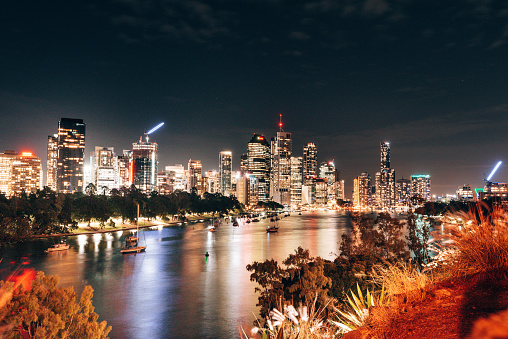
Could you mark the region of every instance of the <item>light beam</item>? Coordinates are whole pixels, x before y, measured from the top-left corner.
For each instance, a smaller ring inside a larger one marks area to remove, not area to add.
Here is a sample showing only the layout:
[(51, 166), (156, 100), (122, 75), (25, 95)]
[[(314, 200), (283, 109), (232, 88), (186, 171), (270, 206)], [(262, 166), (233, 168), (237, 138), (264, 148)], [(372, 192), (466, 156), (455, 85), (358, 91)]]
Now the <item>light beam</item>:
[(163, 122), (159, 124), (146, 133), (148, 135), (154, 132), (164, 125), (164, 122)]
[(502, 163), (502, 161), (499, 161), (494, 168), (490, 174), (487, 179), (487, 181), (490, 181), (492, 177), (498, 169)]

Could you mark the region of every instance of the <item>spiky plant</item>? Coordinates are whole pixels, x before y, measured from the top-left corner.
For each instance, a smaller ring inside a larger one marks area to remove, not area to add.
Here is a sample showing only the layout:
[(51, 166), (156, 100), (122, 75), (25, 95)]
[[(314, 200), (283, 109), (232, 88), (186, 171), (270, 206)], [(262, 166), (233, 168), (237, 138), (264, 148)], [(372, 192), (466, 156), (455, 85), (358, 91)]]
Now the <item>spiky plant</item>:
[(342, 333), (348, 332), (366, 325), (370, 314), (370, 308), (376, 306), (383, 306), (385, 302), (385, 294), (384, 286), (377, 296), (372, 293), (367, 289), (364, 296), (358, 284), (357, 283), (357, 294), (355, 295), (354, 291), (350, 290), (351, 297), (347, 295), (349, 310), (345, 311), (335, 307), (337, 314), (338, 321), (330, 320), (333, 325), (337, 326)]
[(475, 210), (467, 213), (457, 213), (447, 216), (440, 231), (433, 233), (436, 240), (440, 242), (443, 249), (453, 251), (447, 253), (453, 253), (443, 265), (446, 271), (453, 277), (461, 277), (478, 274), (493, 278), (507, 277), (508, 271), (508, 213), (506, 209), (495, 207), (490, 211), (485, 212), (479, 204)]

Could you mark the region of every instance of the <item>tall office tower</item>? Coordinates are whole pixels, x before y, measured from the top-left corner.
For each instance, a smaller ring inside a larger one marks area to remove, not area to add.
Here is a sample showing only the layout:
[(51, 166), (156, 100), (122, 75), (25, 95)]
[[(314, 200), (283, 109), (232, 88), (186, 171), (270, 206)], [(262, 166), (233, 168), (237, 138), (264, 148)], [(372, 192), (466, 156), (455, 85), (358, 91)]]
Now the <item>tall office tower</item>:
[[(248, 170), (248, 155), (249, 154), (245, 153), (240, 157), (240, 171), (245, 172), (249, 171)], [(232, 178), (233, 180), (233, 177)]]
[(396, 180), (396, 205), (400, 206), (401, 207), (410, 205), (411, 197), (411, 181), (408, 179), (401, 178), (403, 179), (400, 179)]
[(202, 165), (200, 160), (194, 160), (190, 159), (188, 163), (188, 186), (190, 192), (194, 187), (197, 191), (197, 195), (201, 195), (204, 193), (203, 188)]
[(66, 193), (83, 192), (84, 180), (84, 161), (85, 139), (85, 125), (82, 119), (75, 119), (63, 118), (59, 121), (58, 130), (58, 144), (57, 167), (57, 193)]
[(184, 165), (180, 164), (176, 164), (176, 165), (171, 166), (167, 166), (166, 165), (165, 170), (168, 174), (169, 178), (169, 184), (171, 187), (171, 191), (173, 192), (177, 190), (184, 191), (186, 187), (187, 178), (186, 178)]
[(46, 179), (46, 186), (50, 188), (51, 190), (56, 191), (57, 187), (57, 168), (58, 146), (58, 134), (51, 135), (53, 136), (48, 136), (47, 157), (46, 174), (47, 172)]
[(117, 157), (116, 161), (118, 170), (117, 171), (117, 176), (118, 174), (117, 180), (118, 188), (125, 187), (129, 187), (132, 183), (130, 177), (130, 167), (132, 159), (132, 150), (123, 150), (123, 154)]
[(104, 147), (96, 146), (94, 154), (93, 171), (93, 182), (96, 188), (97, 192), (108, 194), (113, 189), (119, 189), (118, 180), (119, 177), (118, 172), (117, 158), (115, 155), (113, 147)]
[(145, 142), (141, 136), (138, 142), (133, 143), (131, 165), (131, 174), (130, 181), (140, 190), (145, 193), (149, 193), (157, 190), (157, 179), (158, 157), (158, 144), (155, 142), (150, 142), (149, 139), (148, 134), (145, 134), (146, 140)]
[(314, 178), (313, 180), (314, 194), (314, 198), (313, 200), (315, 204), (322, 205), (326, 205), (329, 199), (328, 198), (328, 186), (327, 182), (325, 178)]
[(0, 193), (2, 193), (9, 197), (15, 195), (25, 192), (28, 194), (42, 188), (42, 170), (40, 158), (34, 155), (30, 152), (22, 152), (20, 155), (13, 151), (5, 151), (4, 153), (0, 153)]
[(430, 175), (411, 175), (411, 197), (418, 197), (424, 199), (424, 201), (431, 201), (431, 182)]
[(340, 177), (339, 180), (336, 180), (335, 185), (335, 194), (336, 200), (345, 200), (344, 186), (345, 184), (344, 180), (340, 180)]
[(312, 181), (312, 177), (317, 177), (318, 173), (317, 150), (317, 148), (314, 143), (308, 143), (303, 149), (303, 162), (302, 166), (303, 172), (303, 185), (309, 185)]
[(371, 178), (368, 173), (364, 172), (358, 177), (354, 179), (353, 203), (354, 206), (360, 208), (366, 208), (371, 206), (372, 200)]
[(390, 168), (390, 144), (387, 142), (380, 142), (380, 172), (376, 173), (376, 180), (375, 193), (377, 206), (381, 208), (385, 208), (389, 209), (395, 207), (395, 170)]
[[(214, 170), (210, 170), (206, 172), (206, 177), (204, 177), (204, 185), (205, 187), (204, 191), (210, 193), (214, 194), (215, 193), (219, 193), (223, 194), (220, 191), (220, 172), (218, 172)], [(229, 190), (228, 188), (228, 196), (229, 194), (230, 188)], [(231, 179), (230, 182), (231, 184)]]
[(274, 201), (283, 205), (291, 205), (291, 161), (292, 145), (291, 134), (282, 131), (282, 123), (279, 123), (280, 130), (272, 141), (271, 146), (272, 156), (271, 181), (270, 185), (271, 191), (271, 195)]
[(327, 162), (322, 162), (319, 169), (319, 177), (325, 179), (327, 184), (327, 194), (328, 200), (332, 201), (336, 199), (336, 193), (335, 184), (337, 175), (337, 171), (335, 165), (333, 161)]
[(254, 134), (247, 146), (248, 147), (247, 160), (247, 170), (249, 174), (254, 175), (257, 179), (258, 189), (257, 187), (258, 197), (258, 201), (268, 201), (270, 192), (270, 165), (271, 163), (270, 146), (263, 135)]
[(3, 152), (5, 153), (0, 153), (0, 192), (7, 196), (10, 196), (10, 183), (12, 175), (12, 167), (14, 159), (16, 155), (16, 151), (7, 150)]
[(303, 173), (302, 169), (303, 157), (291, 157), (291, 206), (295, 206), (301, 204), (302, 200), (302, 173)]
[(249, 191), (250, 187), (250, 176), (243, 172), (241, 172), (237, 174), (236, 179), (236, 190), (235, 195), (238, 201), (248, 207), (250, 198), (249, 200), (250, 195)]
[(231, 187), (232, 173), (232, 152), (228, 151), (221, 151), (219, 155), (219, 187), (220, 185), (219, 191), (222, 195), (226, 196), (230, 194)]
[(12, 164), (12, 170), (10, 184), (10, 195), (17, 195), (23, 192), (30, 193), (42, 189), (42, 170), (40, 158), (34, 155), (30, 152), (23, 152), (19, 155), (16, 155)]

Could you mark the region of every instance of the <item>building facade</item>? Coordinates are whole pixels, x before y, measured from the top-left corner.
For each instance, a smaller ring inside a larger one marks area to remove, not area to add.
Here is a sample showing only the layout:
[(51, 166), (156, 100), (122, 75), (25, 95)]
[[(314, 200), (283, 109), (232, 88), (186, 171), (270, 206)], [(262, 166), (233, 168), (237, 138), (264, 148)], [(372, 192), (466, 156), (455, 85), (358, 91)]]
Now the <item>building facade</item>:
[(226, 196), (230, 194), (231, 189), (232, 177), (232, 152), (228, 151), (221, 151), (219, 154), (219, 191), (221, 194)]
[(58, 133), (48, 137), (47, 153), (46, 174), (46, 186), (50, 188), (51, 190), (56, 191), (57, 189), (57, 170), (58, 148)]
[(84, 180), (84, 161), (85, 139), (85, 124), (82, 119), (75, 119), (63, 118), (59, 121), (58, 130), (58, 143), (57, 166), (57, 193), (66, 193), (83, 192)]
[(271, 169), (271, 183), (270, 181), (271, 195), (274, 201), (283, 205), (291, 205), (291, 160), (292, 146), (291, 133), (279, 131), (271, 144), (272, 162)]
[(420, 198), (426, 201), (431, 201), (431, 179), (430, 175), (424, 174), (420, 175), (411, 175), (411, 196)]
[(302, 176), (303, 172), (302, 167), (303, 161), (303, 157), (291, 157), (291, 206), (296, 206), (302, 203), (302, 183), (303, 185)]
[(145, 141), (141, 136), (138, 142), (133, 143), (132, 154), (132, 159), (130, 165), (130, 180), (138, 189), (147, 194), (157, 190), (158, 156), (158, 143), (149, 141), (148, 134)]
[(312, 181), (312, 177), (317, 177), (318, 173), (317, 149), (315, 143), (308, 143), (303, 149), (303, 161), (302, 166), (303, 176), (303, 185), (309, 185)]
[(268, 201), (270, 197), (270, 174), (271, 162), (270, 145), (264, 136), (259, 134), (254, 134), (247, 146), (248, 149), (246, 162), (247, 172), (251, 175), (255, 176), (258, 187), (257, 186), (258, 201)]

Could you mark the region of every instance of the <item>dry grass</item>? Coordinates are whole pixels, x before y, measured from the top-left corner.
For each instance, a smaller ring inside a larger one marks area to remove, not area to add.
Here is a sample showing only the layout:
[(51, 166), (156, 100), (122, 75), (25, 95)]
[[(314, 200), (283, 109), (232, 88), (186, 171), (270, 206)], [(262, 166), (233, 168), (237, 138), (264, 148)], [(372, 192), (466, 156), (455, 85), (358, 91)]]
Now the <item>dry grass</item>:
[(444, 222), (441, 230), (433, 234), (436, 240), (441, 243), (441, 247), (454, 253), (446, 263), (443, 268), (449, 273), (452, 278), (459, 278), (478, 274), (493, 278), (500, 278), (500, 274), (506, 276), (508, 272), (508, 213), (505, 209), (495, 208), (489, 213), (484, 215), (478, 207), (479, 211), (477, 215), (472, 211), (468, 213), (459, 213), (448, 216)]

